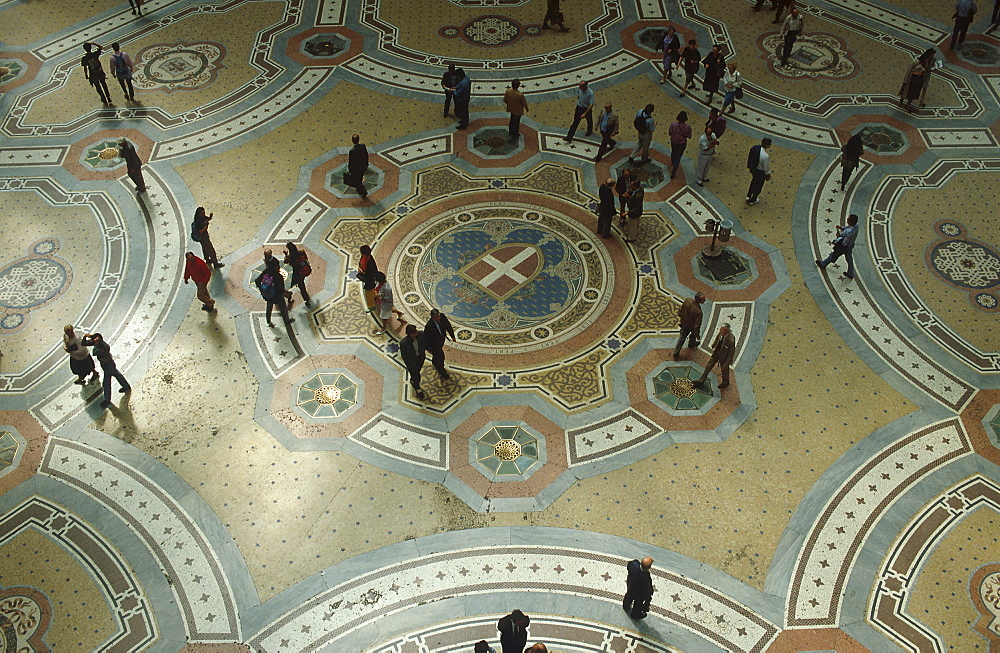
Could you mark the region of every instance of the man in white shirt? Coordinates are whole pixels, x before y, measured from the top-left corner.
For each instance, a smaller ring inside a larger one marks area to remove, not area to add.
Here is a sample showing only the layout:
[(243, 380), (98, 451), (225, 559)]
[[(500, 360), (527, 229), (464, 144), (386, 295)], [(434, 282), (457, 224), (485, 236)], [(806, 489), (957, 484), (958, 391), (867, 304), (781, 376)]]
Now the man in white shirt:
[(759, 202), (758, 197), (763, 187), (765, 181), (769, 181), (771, 177), (770, 164), (770, 159), (767, 149), (771, 146), (772, 142), (770, 138), (764, 137), (760, 145), (756, 145), (751, 148), (748, 157), (747, 166), (751, 173), (752, 177), (746, 198), (746, 202), (751, 205), (755, 205)]
[(593, 131), (593, 109), (595, 102), (595, 94), (586, 81), (580, 81), (578, 89), (578, 97), (574, 112), (574, 118), (568, 133), (563, 139), (567, 142), (572, 142), (578, 126), (582, 119), (586, 119), (587, 127), (586, 136), (590, 136)]
[(706, 126), (704, 133), (699, 137), (699, 155), (696, 170), (696, 184), (702, 187), (704, 182), (708, 182), (707, 171), (711, 161), (715, 153), (718, 140), (715, 136), (711, 126)]
[(786, 67), (788, 58), (792, 51), (793, 45), (797, 37), (802, 33), (804, 22), (797, 8), (793, 7), (783, 23), (780, 32), (781, 35), (784, 39), (784, 45), (781, 60), (781, 65)]

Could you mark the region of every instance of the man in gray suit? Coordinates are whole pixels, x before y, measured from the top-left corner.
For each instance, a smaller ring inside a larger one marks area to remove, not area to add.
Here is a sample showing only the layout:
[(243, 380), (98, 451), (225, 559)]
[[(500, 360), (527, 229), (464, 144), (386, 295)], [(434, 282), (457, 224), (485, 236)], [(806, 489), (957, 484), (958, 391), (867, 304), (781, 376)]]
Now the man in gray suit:
[(700, 379), (695, 382), (694, 386), (702, 386), (711, 370), (719, 363), (721, 370), (722, 383), (718, 386), (720, 390), (729, 386), (729, 369), (735, 355), (735, 337), (728, 322), (721, 325), (721, 326), (712, 348), (712, 354)]

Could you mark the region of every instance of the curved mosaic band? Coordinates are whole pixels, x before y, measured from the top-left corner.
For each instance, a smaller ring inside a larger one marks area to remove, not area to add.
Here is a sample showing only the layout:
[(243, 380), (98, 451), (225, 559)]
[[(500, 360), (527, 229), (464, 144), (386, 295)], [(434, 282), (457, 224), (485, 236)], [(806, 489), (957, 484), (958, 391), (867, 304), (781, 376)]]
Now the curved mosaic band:
[[(311, 650), (333, 645), (348, 633), (422, 603), (453, 597), (516, 591), (571, 595), (620, 604), (626, 558), (559, 547), (509, 545), (428, 555), (364, 574), (317, 595), (252, 637), (248, 643), (257, 650), (279, 650), (290, 647), (300, 650)], [(763, 651), (779, 629), (754, 610), (684, 576), (654, 567), (652, 573), (656, 591), (649, 615), (663, 618), (729, 651)]]
[(73, 553), (99, 581), (94, 585), (102, 592), (119, 630), (101, 645), (100, 650), (112, 653), (141, 650), (159, 638), (149, 600), (131, 572), (131, 566), (109, 542), (89, 525), (68, 511), (41, 497), (33, 496), (15, 507), (0, 519), (0, 546), (26, 530), (35, 529)]

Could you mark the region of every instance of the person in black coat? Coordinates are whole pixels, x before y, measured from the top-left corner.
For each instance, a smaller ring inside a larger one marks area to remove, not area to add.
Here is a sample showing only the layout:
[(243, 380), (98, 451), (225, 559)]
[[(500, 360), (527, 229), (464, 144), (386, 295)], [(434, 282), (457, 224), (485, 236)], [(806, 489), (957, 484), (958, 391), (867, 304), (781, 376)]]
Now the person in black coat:
[(353, 146), (349, 152), (348, 167), (348, 173), (344, 180), (347, 185), (356, 189), (362, 198), (366, 198), (368, 193), (364, 183), (364, 176), (368, 169), (369, 165), (369, 157), (367, 149), (365, 145), (360, 143), (360, 136), (357, 134), (352, 134), (352, 140)]
[(502, 649), (502, 653), (521, 653), (525, 650), (528, 633), (527, 630), (530, 620), (528, 616), (524, 614), (519, 610), (515, 609), (508, 615), (501, 618), (497, 624), (497, 628), (500, 633), (500, 641)]
[(445, 358), (443, 349), (446, 339), (450, 338), (454, 343), (456, 340), (453, 329), (447, 317), (436, 308), (431, 310), (431, 316), (424, 328), (424, 341), (426, 350), (432, 354), (432, 364), (442, 378), (448, 380), (450, 376), (443, 366)]
[(613, 218), (616, 213), (615, 198), (615, 180), (610, 178), (599, 188), (599, 217), (597, 227), (597, 233), (603, 238), (609, 238), (611, 235), (611, 230)]
[(423, 332), (418, 331), (415, 325), (406, 325), (404, 338), (399, 343), (400, 353), (409, 375), (410, 383), (419, 399), (424, 399), (425, 395), (420, 386), (422, 368), (426, 358), (423, 340)]
[(652, 558), (648, 556), (640, 560), (632, 560), (627, 565), (627, 589), (623, 599), (623, 609), (630, 614), (631, 619), (642, 619), (646, 617), (649, 609), (653, 591), (652, 579), (649, 571), (653, 562)]

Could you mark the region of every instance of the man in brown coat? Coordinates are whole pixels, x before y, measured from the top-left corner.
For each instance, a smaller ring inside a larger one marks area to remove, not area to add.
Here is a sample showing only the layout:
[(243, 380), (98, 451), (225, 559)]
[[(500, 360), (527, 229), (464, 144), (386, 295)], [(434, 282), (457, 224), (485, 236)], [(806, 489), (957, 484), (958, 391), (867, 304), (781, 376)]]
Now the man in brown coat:
[(706, 301), (705, 295), (699, 291), (694, 297), (685, 299), (678, 312), (680, 320), (680, 336), (676, 344), (673, 355), (675, 359), (679, 358), (685, 337), (689, 337), (688, 347), (694, 349), (700, 345), (700, 332), (703, 317), (701, 305)]
[(507, 110), (510, 114), (509, 127), (509, 134), (510, 140), (515, 141), (519, 139), (520, 135), (519, 131), (520, 121), (523, 115), (528, 112), (528, 104), (523, 92), (519, 91), (520, 81), (516, 79), (511, 82), (511, 86), (505, 90), (503, 98)]
[(695, 382), (695, 386), (703, 385), (709, 373), (718, 362), (721, 369), (722, 383), (718, 386), (720, 390), (729, 386), (729, 369), (735, 355), (735, 338), (728, 323), (723, 323), (713, 345), (712, 354), (700, 379)]

